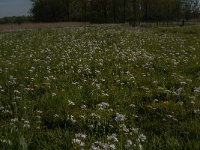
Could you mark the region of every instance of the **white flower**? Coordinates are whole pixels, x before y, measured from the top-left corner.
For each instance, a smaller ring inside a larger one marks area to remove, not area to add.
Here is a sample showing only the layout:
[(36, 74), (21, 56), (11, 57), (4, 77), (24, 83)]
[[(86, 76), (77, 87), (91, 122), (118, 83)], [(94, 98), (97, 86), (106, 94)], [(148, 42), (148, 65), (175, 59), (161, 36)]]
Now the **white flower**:
[(92, 129), (94, 128), (94, 125), (88, 125), (89, 128)]
[(200, 93), (200, 87), (196, 87), (194, 90), (195, 93)]
[(18, 118), (13, 118), (15, 119), (11, 119), (11, 123), (12, 121), (13, 123), (18, 121)]
[(101, 145), (104, 150), (108, 150), (110, 146), (109, 145), (108, 143), (102, 143)]
[(29, 124), (29, 121), (27, 120), (23, 122), (26, 124)]
[(138, 136), (138, 140), (142, 142), (145, 142), (147, 138), (146, 137), (145, 135), (141, 134)]
[(77, 138), (81, 138), (84, 139), (88, 136), (86, 134), (78, 133), (79, 134), (75, 134), (76, 139)]
[(153, 103), (154, 102), (155, 103), (159, 101), (158, 99), (154, 99)]
[(105, 109), (109, 107), (109, 104), (105, 102), (101, 102), (103, 103), (97, 104), (97, 108), (98, 106), (100, 110), (101, 110)]
[(75, 120), (73, 115), (68, 115), (67, 118), (69, 120), (73, 123), (74, 123), (78, 122)]
[(115, 150), (116, 148), (117, 147), (113, 144), (109, 145), (110, 148), (111, 149)]
[(30, 128), (30, 125), (28, 124), (24, 124), (23, 127), (26, 128)]
[(91, 150), (103, 150), (98, 146), (92, 145), (90, 149)]
[(130, 104), (129, 106), (133, 108), (137, 107), (134, 105), (136, 104)]
[(125, 148), (130, 148), (133, 144), (132, 140), (127, 140), (125, 146), (124, 144)]
[(15, 95), (16, 94), (20, 94), (21, 93), (17, 90), (14, 90)]
[(108, 141), (113, 140), (114, 142), (118, 142), (117, 135), (115, 134), (111, 134), (113, 135), (107, 136), (107, 140), (110, 140)]
[(84, 147), (85, 145), (86, 144), (79, 139), (72, 139), (72, 144), (79, 145), (79, 146)]
[(125, 115), (124, 115), (117, 113), (116, 114), (115, 121), (120, 122), (120, 121), (124, 121), (125, 119)]
[(91, 116), (96, 118), (100, 119), (100, 115), (94, 114), (96, 113), (91, 113)]
[(74, 106), (76, 104), (72, 101), (68, 100), (68, 104)]
[(117, 147), (113, 144), (107, 143), (102, 143), (101, 141), (97, 141), (93, 143), (92, 144), (92, 145), (90, 149), (91, 150), (115, 150), (116, 148)]
[(181, 107), (184, 103), (181, 101), (177, 103), (180, 105)]
[(81, 108), (82, 109), (86, 109), (88, 107), (86, 105), (82, 105)]
[(198, 110), (194, 110), (194, 113), (196, 113), (200, 112), (200, 109), (196, 109)]
[(56, 96), (57, 94), (56, 93), (52, 93), (52, 97)]
[(137, 128), (131, 128), (131, 129), (134, 133), (138, 133), (139, 129)]
[(180, 95), (180, 94), (183, 90), (183, 88), (181, 87), (175, 91)]
[(42, 114), (40, 113), (44, 113), (40, 110), (37, 110), (36, 112)]
[(181, 86), (182, 85), (188, 84), (184, 81), (180, 82)]
[(54, 114), (54, 118), (56, 118), (60, 116), (58, 114)]
[(143, 148), (140, 142), (139, 144), (138, 147), (139, 145), (139, 150), (143, 150)]
[(119, 126), (123, 131), (128, 132), (129, 132), (129, 130), (126, 126), (125, 124), (120, 124)]
[(71, 115), (71, 118), (70, 119), (72, 123), (76, 123), (77, 121), (73, 118), (75, 117)]
[(10, 140), (8, 140), (2, 139), (4, 140), (0, 139), (0, 142), (10, 144), (8, 145), (12, 145), (12, 144)]

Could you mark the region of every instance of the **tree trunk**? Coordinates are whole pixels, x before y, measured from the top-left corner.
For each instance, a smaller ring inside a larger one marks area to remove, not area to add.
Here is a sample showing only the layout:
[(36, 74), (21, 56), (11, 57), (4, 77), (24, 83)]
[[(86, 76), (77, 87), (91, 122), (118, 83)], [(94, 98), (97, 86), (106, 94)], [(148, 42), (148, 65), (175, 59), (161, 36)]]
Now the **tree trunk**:
[(124, 0), (124, 7), (123, 5), (124, 9), (123, 7), (124, 11), (124, 15), (123, 13), (124, 17), (124, 24), (126, 21), (126, 0)]

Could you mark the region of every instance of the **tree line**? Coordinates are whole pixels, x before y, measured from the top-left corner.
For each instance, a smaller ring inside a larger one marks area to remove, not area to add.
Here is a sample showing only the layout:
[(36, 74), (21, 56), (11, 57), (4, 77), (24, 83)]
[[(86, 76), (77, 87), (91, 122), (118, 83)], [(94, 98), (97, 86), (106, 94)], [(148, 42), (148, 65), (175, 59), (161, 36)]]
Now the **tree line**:
[(174, 21), (187, 20), (196, 18), (200, 18), (200, 4), (199, 0), (32, 0), (32, 6), (31, 13), (35, 21), (42, 22), (67, 21), (82, 21), (100, 23), (115, 23), (130, 22), (133, 26), (141, 22), (167, 22)]
[(17, 24), (28, 23), (33, 21), (33, 18), (29, 16), (13, 16), (11, 17), (6, 17), (0, 18), (0, 24)]

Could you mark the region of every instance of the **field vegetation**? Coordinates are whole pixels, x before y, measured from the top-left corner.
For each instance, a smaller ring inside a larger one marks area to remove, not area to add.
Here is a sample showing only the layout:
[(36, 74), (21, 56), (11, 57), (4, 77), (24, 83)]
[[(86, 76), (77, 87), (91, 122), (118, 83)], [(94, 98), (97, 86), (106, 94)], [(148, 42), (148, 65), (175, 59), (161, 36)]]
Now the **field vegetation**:
[(198, 150), (200, 146), (200, 35), (200, 26), (164, 28), (132, 28), (125, 25), (92, 25), (88, 27), (59, 28), (31, 30), (8, 32), (0, 32), (0, 149), (64, 149), (68, 150), (73, 149), (109, 150), (116, 149), (122, 150), (127, 149), (187, 149)]

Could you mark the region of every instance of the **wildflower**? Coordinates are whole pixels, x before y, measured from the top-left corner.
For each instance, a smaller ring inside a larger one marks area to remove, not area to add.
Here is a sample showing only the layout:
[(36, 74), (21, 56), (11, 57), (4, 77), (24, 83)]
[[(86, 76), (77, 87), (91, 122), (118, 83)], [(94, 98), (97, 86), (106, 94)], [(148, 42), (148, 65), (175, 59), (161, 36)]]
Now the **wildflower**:
[(69, 121), (70, 119), (72, 123), (76, 123), (78, 121), (75, 120), (73, 115), (72, 114), (69, 118), (68, 116)]
[(76, 136), (74, 137), (84, 139), (88, 136), (85, 134), (79, 133), (74, 135)]
[(128, 132), (129, 132), (129, 130), (126, 126), (125, 124), (123, 124), (119, 125), (120, 129), (121, 127), (123, 131)]
[(26, 128), (30, 128), (30, 125), (28, 124), (24, 124), (23, 127)]
[(109, 94), (108, 93), (102, 92), (103, 97), (104, 96), (107, 96), (108, 98)]
[(68, 104), (74, 106), (75, 104), (73, 101), (69, 100), (68, 99)]
[(9, 140), (7, 140), (3, 139), (5, 140), (0, 139), (0, 142), (5, 143), (11, 145), (12, 145), (11, 141)]
[(91, 116), (96, 118), (100, 119), (100, 115), (94, 114), (96, 113), (91, 113)]
[(18, 121), (18, 118), (13, 118), (15, 119), (11, 119), (11, 123), (12, 121), (13, 123)]
[(88, 107), (86, 105), (82, 105), (81, 108), (82, 109), (86, 109)]
[(0, 110), (4, 110), (4, 107), (2, 106), (0, 106)]
[(60, 116), (58, 114), (54, 114), (54, 118), (58, 118)]
[(181, 91), (182, 93), (183, 88), (181, 87), (178, 89), (177, 90), (178, 95), (180, 95)]
[(88, 125), (89, 128), (92, 129), (94, 128), (94, 125)]
[(17, 90), (14, 90), (15, 95), (16, 94), (20, 94), (21, 93)]
[(196, 109), (195, 111), (194, 109), (194, 113), (196, 113), (200, 112), (200, 109)]
[(183, 102), (181, 101), (177, 103), (181, 106), (183, 105)]
[(92, 144), (92, 145), (90, 149), (91, 150), (115, 150), (116, 148), (117, 147), (113, 144), (105, 143), (99, 142), (101, 141), (97, 141), (93, 143)]
[(158, 99), (154, 99), (153, 103), (154, 102), (155, 103), (159, 101)]
[(105, 102), (103, 102), (99, 104), (96, 105), (99, 107), (100, 111), (101, 110), (105, 109), (109, 107), (109, 104)]
[(111, 141), (109, 140), (111, 140), (115, 142), (118, 142), (117, 135), (115, 134), (111, 134), (113, 135), (107, 136), (107, 140)]
[(196, 87), (194, 90), (195, 93), (200, 93), (200, 87)]
[(56, 96), (57, 94), (56, 93), (52, 93), (52, 97)]
[(79, 117), (83, 119), (87, 118), (86, 117), (85, 115), (80, 115)]
[(120, 122), (125, 120), (126, 118), (124, 117), (126, 116), (118, 113), (116, 113), (115, 121)]
[(131, 128), (131, 129), (134, 133), (138, 133), (139, 129), (140, 128)]
[(125, 146), (124, 144), (125, 148), (130, 148), (133, 144), (132, 140), (127, 140)]
[(182, 85), (186, 85), (187, 83), (183, 81), (179, 83)]
[(146, 137), (145, 135), (141, 134), (138, 136), (138, 141), (143, 142), (145, 142), (147, 138)]
[(36, 112), (41, 114), (43, 112), (41, 110), (37, 110)]
[(110, 112), (113, 112), (113, 109), (111, 108), (107, 110)]
[(129, 106), (133, 108), (137, 107), (134, 105), (136, 104), (130, 104)]
[(72, 144), (81, 146), (82, 147), (86, 146), (84, 145), (86, 144), (79, 139), (77, 137), (76, 139), (72, 139)]
[(139, 144), (138, 147), (139, 145), (139, 150), (143, 150), (143, 148), (140, 142)]
[(29, 124), (29, 121), (27, 120), (23, 122), (26, 124)]
[(116, 148), (117, 147), (113, 144), (111, 144), (109, 145), (110, 149), (115, 150)]
[(140, 116), (133, 114), (132, 116), (136, 118), (138, 118)]

